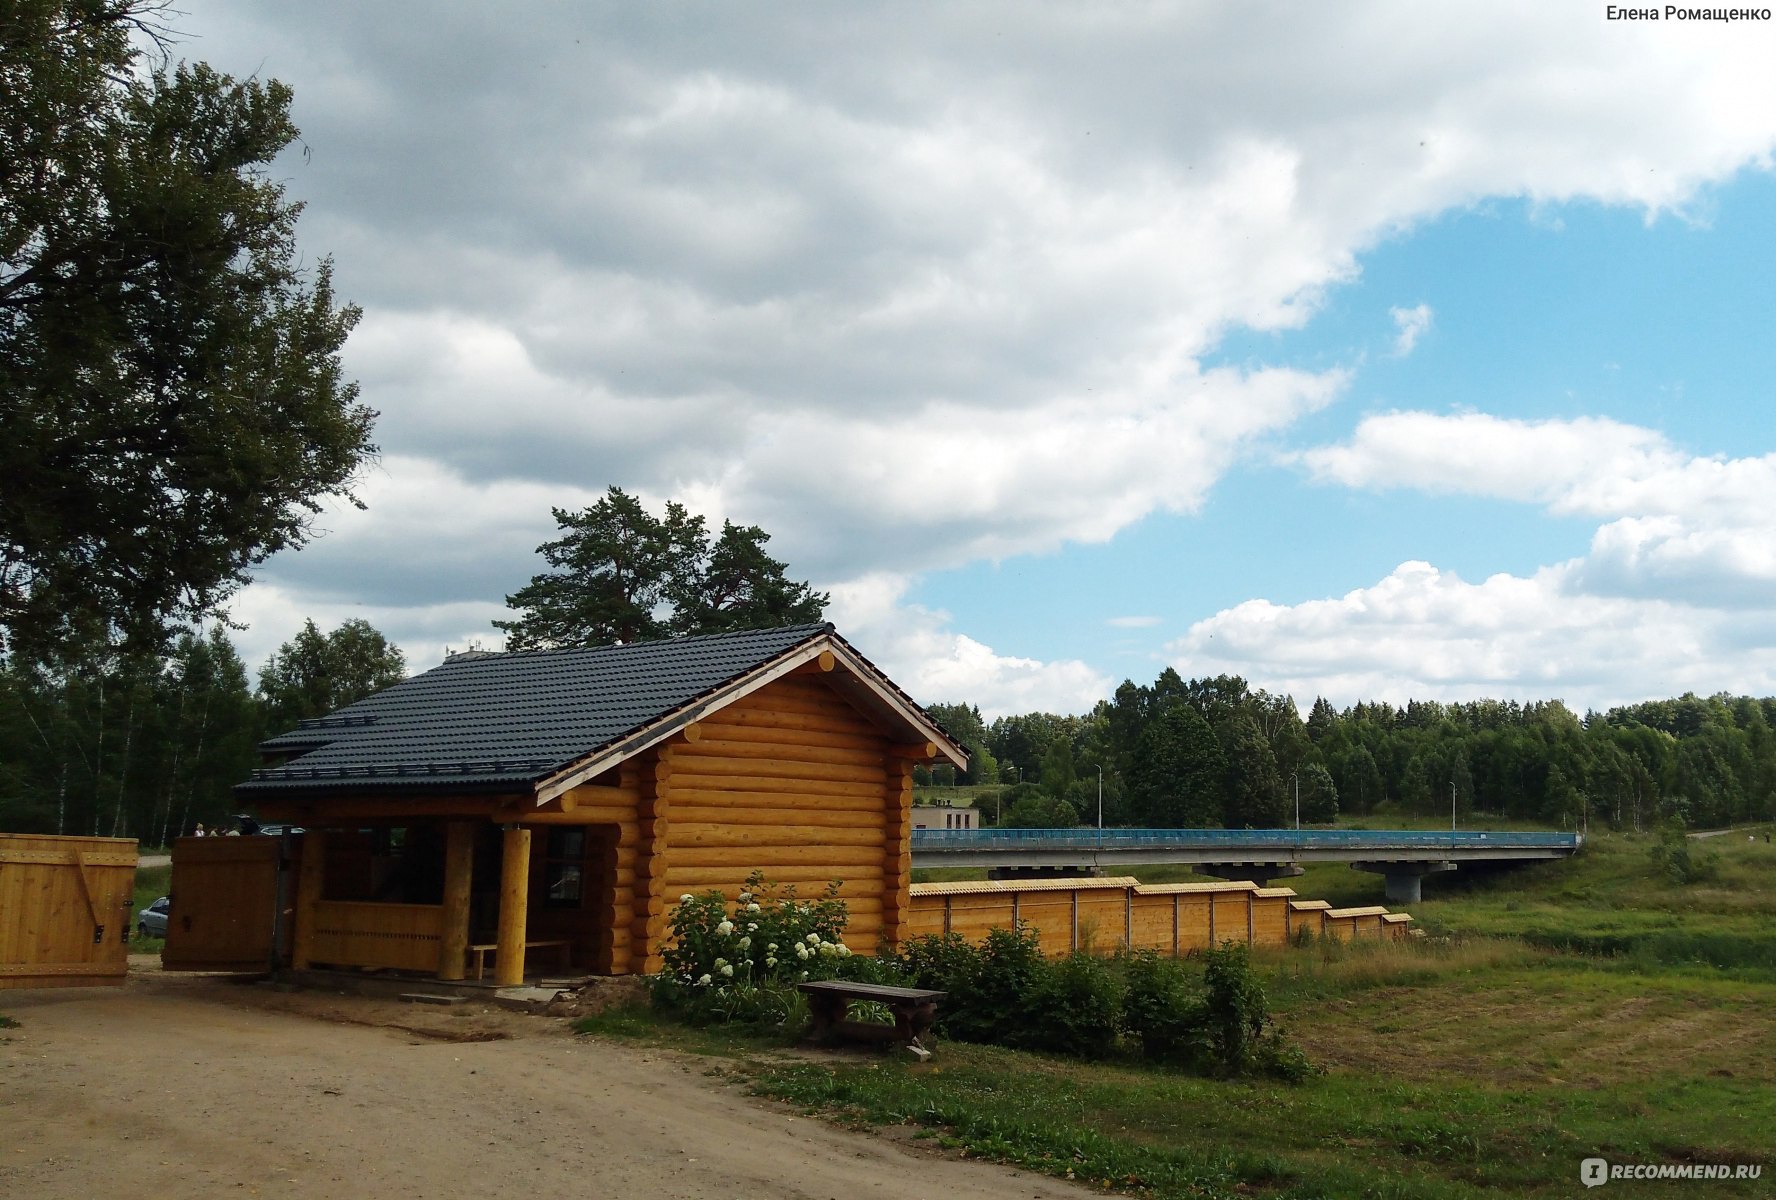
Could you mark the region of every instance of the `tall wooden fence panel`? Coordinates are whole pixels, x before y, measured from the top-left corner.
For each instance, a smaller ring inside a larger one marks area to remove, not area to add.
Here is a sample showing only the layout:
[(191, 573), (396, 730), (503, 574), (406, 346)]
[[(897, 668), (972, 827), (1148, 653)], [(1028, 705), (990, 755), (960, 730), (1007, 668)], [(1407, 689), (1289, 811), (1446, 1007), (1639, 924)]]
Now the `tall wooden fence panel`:
[(171, 908), (162, 962), (166, 970), (263, 971), (273, 966), (280, 902), (280, 839), (273, 837), (178, 838), (172, 843)]
[(954, 933), (977, 943), (992, 929), (1020, 923), (1035, 930), (1044, 953), (1056, 956), (1078, 950), (1108, 954), (1124, 947), (1181, 955), (1229, 941), (1249, 945), (1283, 945), (1304, 932), (1317, 936), (1383, 938), (1403, 937), (1412, 918), (1380, 907), (1336, 910), (1322, 901), (1301, 901), (1290, 888), (1262, 888), (1248, 881), (1144, 885), (1132, 877), (913, 884), (909, 935)]
[(0, 834), (0, 989), (121, 984), (126, 973), (137, 844), (134, 839)]

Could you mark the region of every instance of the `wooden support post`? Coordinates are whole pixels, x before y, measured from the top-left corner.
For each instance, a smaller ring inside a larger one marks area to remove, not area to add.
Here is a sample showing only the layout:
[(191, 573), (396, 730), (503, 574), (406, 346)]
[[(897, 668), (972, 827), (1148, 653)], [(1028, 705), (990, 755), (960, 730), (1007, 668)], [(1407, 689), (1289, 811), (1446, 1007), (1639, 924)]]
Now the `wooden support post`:
[(1249, 890), (1246, 894), (1247, 906), (1247, 947), (1253, 946), (1255, 939), (1255, 892)]
[(1125, 905), (1125, 927), (1124, 950), (1133, 950), (1133, 902), (1134, 889), (1132, 885), (1124, 889)]
[(1079, 938), (1079, 890), (1075, 888), (1070, 891), (1071, 905), (1071, 926), (1070, 951), (1076, 952), (1080, 949)]
[(324, 887), (326, 839), (324, 831), (309, 828), (303, 835), (302, 853), (297, 885), (295, 923), (292, 953), (292, 968), (305, 971), (311, 966), (314, 940), (316, 912)]
[(520, 986), (523, 982), (529, 887), (531, 836), (529, 829), (513, 825), (504, 827), (497, 956), (495, 982), (500, 987)]
[(1180, 902), (1181, 898), (1178, 893), (1173, 893), (1172, 936), (1172, 953), (1174, 958), (1178, 958), (1180, 951)]
[(1216, 925), (1216, 892), (1202, 893), (1206, 897), (1208, 909), (1208, 915), (1209, 949), (1219, 948)]
[(437, 975), (441, 980), (454, 981), (464, 979), (466, 972), (466, 957), (470, 934), (469, 926), (475, 825), (465, 821), (451, 821), (446, 824), (439, 966)]

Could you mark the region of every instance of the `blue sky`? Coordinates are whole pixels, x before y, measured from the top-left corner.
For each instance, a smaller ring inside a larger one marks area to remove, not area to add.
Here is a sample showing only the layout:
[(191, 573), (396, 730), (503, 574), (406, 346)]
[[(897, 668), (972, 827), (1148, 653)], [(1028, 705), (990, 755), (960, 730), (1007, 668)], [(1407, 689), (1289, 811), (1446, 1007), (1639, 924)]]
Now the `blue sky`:
[(312, 545), (271, 559), (232, 605), (247, 660), (258, 663), (305, 620), (370, 619), (424, 668), (453, 646), (493, 645), (504, 598), (537, 570), (552, 507), (588, 506), (610, 485), (767, 529), (793, 573), (832, 591), (838, 628), (921, 699), (975, 701), (988, 713), (1085, 710), (1124, 677), (1231, 672), (1298, 699), (1558, 697), (1581, 709), (1692, 690), (1776, 693), (1776, 456), (1765, 411), (1776, 351), (1767, 333), (1776, 253), (1776, 23), (1610, 22), (1602, 4), (1226, 3), (779, 6), (378, 4), (193, 0), (177, 23), (179, 53), (291, 83), (304, 144), (276, 167), (304, 211), (303, 253), (335, 257), (339, 290), (365, 310), (344, 361), (380, 417), (381, 460), (360, 480), (365, 509), (323, 513)]
[[(1350, 368), (1353, 380), (1340, 398), (1252, 451), (1213, 487), (1198, 513), (1151, 516), (1105, 542), (930, 574), (908, 598), (949, 613), (960, 627), (995, 627), (1000, 650), (1043, 658), (1080, 658), (1145, 683), (1170, 659), (1152, 643), (1254, 595), (1290, 605), (1363, 587), (1408, 559), (1423, 559), (1474, 582), (1501, 571), (1521, 575), (1586, 553), (1596, 522), (1511, 499), (1336, 488), (1316, 481), (1286, 454), (1348, 437), (1364, 415), (1396, 409), (1478, 412), (1526, 420), (1602, 417), (1658, 430), (1692, 454), (1756, 457), (1774, 450), (1769, 403), (1775, 372), (1776, 176), (1751, 169), (1699, 192), (1681, 211), (1654, 216), (1621, 206), (1488, 200), (1391, 236), (1359, 256), (1360, 276), (1332, 288), (1303, 328), (1271, 332), (1232, 331), (1204, 359), (1210, 365), (1290, 364), (1307, 369)], [(1403, 354), (1393, 309), (1430, 308), (1430, 325)], [(1153, 619), (1134, 629), (1110, 623), (1121, 616)]]

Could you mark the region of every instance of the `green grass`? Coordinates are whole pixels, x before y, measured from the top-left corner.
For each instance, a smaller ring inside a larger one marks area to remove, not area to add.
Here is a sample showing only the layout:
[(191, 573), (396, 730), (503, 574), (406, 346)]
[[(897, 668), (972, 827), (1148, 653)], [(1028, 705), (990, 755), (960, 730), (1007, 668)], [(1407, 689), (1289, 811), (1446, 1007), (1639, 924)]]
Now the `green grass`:
[[(604, 1035), (662, 1041), (704, 1054), (725, 1053), (757, 1092), (849, 1124), (904, 1127), (942, 1146), (1111, 1189), (1156, 1197), (1345, 1197), (1446, 1198), (1573, 1195), (1580, 1160), (1597, 1154), (1617, 1162), (1759, 1163), (1776, 1172), (1768, 1135), (1776, 1113), (1776, 986), (1684, 971), (1646, 973), (1505, 940), (1361, 944), (1323, 943), (1258, 955), (1275, 1011), (1326, 1073), (1303, 1084), (1213, 1081), (1125, 1062), (1082, 1063), (988, 1047), (945, 1042), (926, 1066), (864, 1053), (811, 1060), (783, 1054), (779, 1040), (669, 1025), (639, 1009), (588, 1020), (580, 1028)], [(1758, 1185), (1715, 1180), (1710, 1196), (1761, 1196)], [(1610, 1196), (1651, 1195), (1665, 1184), (1616, 1184)]]
[(1539, 945), (1655, 965), (1697, 965), (1739, 969), (1776, 976), (1776, 844), (1764, 842), (1762, 829), (1748, 835), (1736, 834), (1696, 841), (1692, 853), (1713, 860), (1713, 878), (1687, 885), (1672, 884), (1651, 863), (1652, 835), (1596, 834), (1572, 860), (1543, 863), (1491, 875), (1426, 882), (1423, 901), (1409, 907), (1421, 926), (1435, 933), (1485, 934), (1518, 937)]
[[(848, 1123), (910, 1127), (912, 1135), (962, 1152), (1150, 1197), (1389, 1197), (1401, 1200), (1577, 1195), (1579, 1161), (1596, 1154), (1617, 1163), (1759, 1163), (1764, 1179), (1709, 1181), (1709, 1196), (1764, 1196), (1776, 1169), (1768, 1130), (1776, 1126), (1776, 849), (1757, 832), (1699, 841), (1694, 851), (1715, 857), (1712, 878), (1689, 886), (1670, 883), (1650, 859), (1651, 836), (1594, 834), (1579, 857), (1481, 876), (1433, 877), (1412, 912), (1430, 936), (1394, 943), (1319, 943), (1254, 952), (1276, 1017), (1325, 1073), (1300, 1085), (1210, 1081), (1126, 1062), (1085, 1063), (947, 1042), (930, 1065), (865, 1055), (815, 1061), (784, 1056), (780, 1042), (667, 1026), (642, 1011), (601, 1018), (600, 1034), (664, 1039), (705, 1053), (728, 1053), (759, 1092)], [(1289, 882), (1299, 893), (1343, 904), (1379, 901), (1380, 878), (1329, 864)], [(1671, 1196), (1675, 1184), (1615, 1181), (1606, 1196)], [(1142, 878), (1193, 878), (1187, 868), (1141, 868)]]

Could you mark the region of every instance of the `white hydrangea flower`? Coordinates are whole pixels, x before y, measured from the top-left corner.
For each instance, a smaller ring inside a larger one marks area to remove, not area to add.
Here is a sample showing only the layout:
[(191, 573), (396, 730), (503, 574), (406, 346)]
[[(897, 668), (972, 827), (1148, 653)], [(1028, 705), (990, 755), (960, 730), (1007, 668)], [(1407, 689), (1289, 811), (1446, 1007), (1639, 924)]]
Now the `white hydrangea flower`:
[(753, 899), (753, 893), (743, 891), (738, 897), (739, 903), (750, 903)]
[(750, 937), (743, 937), (736, 943), (737, 949), (745, 951), (750, 948), (751, 942)]
[(732, 977), (734, 973), (734, 969), (732, 965), (724, 965), (720, 968), (721, 974), (725, 977)]
[(689, 893), (683, 893), (679, 898), (681, 903), (693, 901), (694, 896)]
[(724, 937), (732, 934), (735, 927), (732, 921), (728, 920), (723, 920), (717, 927), (716, 932)]
[(758, 928), (758, 924), (755, 922), (749, 922), (746, 927), (748, 932), (756, 932)]
[(717, 968), (721, 968), (727, 964), (727, 959), (719, 957), (715, 959), (714, 964)]
[(748, 903), (745, 910), (749, 913), (756, 913), (761, 911), (761, 906), (756, 903)]
[(774, 968), (777, 964), (778, 960), (774, 957), (768, 957), (765, 961), (767, 968)]
[(811, 933), (804, 939), (809, 946), (818, 946), (821, 942), (820, 936), (816, 933)]
[(852, 953), (851, 949), (843, 943), (839, 943), (836, 948), (836, 952), (839, 957), (849, 957)]
[(698, 985), (706, 986), (712, 983), (712, 976), (706, 972), (697, 981)]
[(771, 953), (775, 953), (778, 951), (779, 947), (777, 943), (769, 943), (767, 946), (767, 951)]

